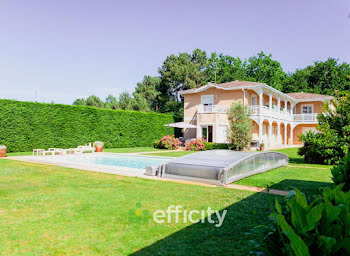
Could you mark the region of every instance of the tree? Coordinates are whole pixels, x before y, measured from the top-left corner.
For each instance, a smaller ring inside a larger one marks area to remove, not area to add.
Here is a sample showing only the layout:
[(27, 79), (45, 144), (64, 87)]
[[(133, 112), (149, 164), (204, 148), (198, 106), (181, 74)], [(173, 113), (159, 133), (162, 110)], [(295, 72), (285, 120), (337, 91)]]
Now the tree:
[(109, 94), (105, 100), (105, 108), (112, 109), (117, 109), (119, 108), (119, 104), (117, 98), (110, 94)]
[(337, 163), (349, 152), (350, 146), (350, 92), (346, 91), (336, 92), (336, 98), (334, 102), (334, 108), (333, 108), (326, 104), (326, 113), (318, 115), (318, 122), (317, 129), (320, 133), (315, 133), (309, 132), (299, 138), (303, 141), (303, 147), (299, 149), (299, 154), (304, 157), (305, 161), (311, 163), (332, 164)]
[(230, 82), (236, 80), (248, 80), (246, 69), (247, 67), (247, 62), (242, 60), (237, 57), (237, 58), (227, 55), (213, 53), (208, 61), (209, 64), (206, 70), (207, 77), (209, 82), (215, 82), (215, 79), (217, 84), (221, 83)]
[[(159, 109), (158, 105), (157, 98), (160, 93), (160, 92), (156, 90), (159, 88), (161, 80), (159, 77), (153, 76), (144, 76), (142, 82), (137, 83), (135, 90), (133, 94), (133, 95), (136, 101), (137, 100), (145, 101), (141, 98), (144, 98), (148, 103), (149, 107), (144, 106), (146, 107), (144, 108), (150, 109), (157, 111)], [(145, 103), (141, 103), (144, 104), (145, 106)]]
[(350, 65), (345, 63), (338, 64), (338, 59), (329, 58), (324, 62), (315, 62), (312, 70), (308, 79), (308, 84), (309, 88), (312, 88), (314, 93), (328, 94), (332, 94), (336, 90), (350, 90)]
[(195, 88), (205, 83), (206, 79), (206, 75), (204, 71), (207, 66), (207, 57), (206, 52), (199, 49), (195, 49), (192, 54), (185, 53), (181, 53), (177, 56), (173, 54), (167, 57), (162, 66), (158, 71), (160, 75), (161, 82), (158, 88), (160, 95), (158, 96), (158, 100), (161, 106), (159, 107), (163, 108), (168, 101), (173, 100), (180, 102), (181, 98), (179, 95), (179, 91), (188, 89)]
[(124, 92), (119, 95), (119, 105), (120, 109), (127, 110), (133, 110), (133, 103), (134, 105), (133, 99), (130, 94), (131, 93), (125, 92)]
[(272, 59), (272, 55), (266, 55), (263, 51), (254, 56), (249, 58), (247, 68), (247, 75), (250, 80), (258, 82), (262, 82), (267, 84), (277, 89), (278, 90), (282, 90), (284, 80), (286, 76), (279, 62)]
[(309, 87), (309, 83), (308, 79), (313, 68), (312, 66), (309, 66), (304, 69), (299, 69), (294, 72), (295, 73), (290, 73), (287, 75), (285, 80), (283, 84), (283, 92), (287, 93), (292, 92), (313, 92), (313, 90)]
[(252, 129), (252, 121), (250, 118), (250, 113), (248, 107), (244, 106), (240, 103), (233, 103), (230, 108), (228, 115), (229, 126), (227, 136), (229, 143), (229, 148), (236, 150), (241, 150), (247, 147), (251, 141), (252, 137), (251, 133)]
[(328, 94), (332, 95), (336, 90), (350, 90), (350, 65), (346, 63), (338, 63), (339, 59), (329, 58), (323, 62), (316, 61), (313, 65), (308, 66), (289, 75), (284, 84), (284, 92), (297, 92), (299, 91), (316, 93), (323, 94)]
[(79, 98), (81, 99), (76, 99), (73, 103), (73, 105), (86, 105), (86, 100), (83, 98)]
[(98, 97), (94, 95), (89, 96), (86, 100), (86, 105), (89, 106), (100, 108), (104, 108), (104, 102)]
[(151, 111), (151, 106), (148, 100), (140, 93), (134, 93), (134, 98), (132, 100), (132, 109), (136, 111), (148, 112)]

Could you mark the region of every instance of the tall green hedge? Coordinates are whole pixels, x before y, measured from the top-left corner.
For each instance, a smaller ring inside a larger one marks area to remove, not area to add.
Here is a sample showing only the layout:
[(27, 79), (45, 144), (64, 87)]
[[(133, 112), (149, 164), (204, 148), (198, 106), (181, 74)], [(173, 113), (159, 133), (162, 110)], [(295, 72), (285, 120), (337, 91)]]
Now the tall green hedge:
[[(167, 133), (167, 127), (163, 125), (169, 122), (173, 122), (173, 117), (170, 115), (154, 113), (147, 113), (131, 111), (100, 109), (91, 107), (27, 102), (23, 102), (11, 100), (0, 100), (0, 144), (6, 145), (9, 152), (17, 152), (30, 151), (34, 148), (46, 148), (53, 147), (66, 148), (73, 147), (98, 140), (104, 142), (106, 148), (117, 147), (127, 147), (148, 146), (152, 145), (153, 141), (160, 138)], [(173, 128), (169, 131), (173, 134)]]

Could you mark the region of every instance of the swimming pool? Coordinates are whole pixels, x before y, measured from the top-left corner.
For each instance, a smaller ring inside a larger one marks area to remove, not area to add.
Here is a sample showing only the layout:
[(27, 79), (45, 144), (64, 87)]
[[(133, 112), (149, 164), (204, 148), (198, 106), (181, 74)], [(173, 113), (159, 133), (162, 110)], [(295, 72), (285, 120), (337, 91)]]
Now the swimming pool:
[(90, 155), (84, 154), (86, 155), (79, 155), (67, 156), (65, 160), (72, 161), (79, 163), (84, 163), (91, 164), (104, 165), (120, 167), (134, 168), (139, 169), (144, 169), (148, 166), (152, 166), (159, 165), (170, 160), (171, 158), (156, 157), (138, 156), (112, 155)]
[(157, 166), (168, 161), (173, 158), (162, 157), (131, 155), (108, 153), (94, 153), (96, 154), (87, 153), (85, 154), (77, 155), (65, 155), (43, 156), (29, 156), (21, 157), (38, 162), (42, 162), (55, 164), (63, 166), (72, 167), (78, 165), (82, 167), (94, 167), (94, 169), (105, 168), (111, 168), (124, 170), (127, 169), (138, 171), (137, 170), (144, 172), (147, 166)]

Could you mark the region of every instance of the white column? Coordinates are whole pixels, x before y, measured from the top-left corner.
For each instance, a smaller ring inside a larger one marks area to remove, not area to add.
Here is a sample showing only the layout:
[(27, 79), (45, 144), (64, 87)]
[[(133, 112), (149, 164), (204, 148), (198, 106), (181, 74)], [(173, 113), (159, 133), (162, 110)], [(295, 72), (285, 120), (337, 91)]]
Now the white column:
[(285, 122), (284, 127), (284, 145), (287, 145), (287, 125)]
[(262, 130), (263, 132), (262, 123), (263, 123), (262, 116), (262, 112), (263, 96), (263, 91), (261, 88), (259, 91), (259, 140), (261, 144), (263, 140)]
[(259, 121), (259, 142), (262, 143), (263, 139), (263, 133), (262, 135), (263, 129), (263, 122), (261, 118)]
[(268, 136), (268, 144), (269, 148), (271, 145), (271, 142), (272, 138), (271, 140), (272, 134), (272, 121), (269, 121)]
[(277, 141), (278, 145), (281, 145), (282, 143), (282, 141), (280, 129), (281, 127), (280, 126), (280, 122), (278, 122), (277, 125)]
[(272, 93), (270, 93), (269, 96), (269, 107), (271, 111), (272, 109)]
[[(263, 90), (260, 90), (259, 93), (259, 108), (261, 111), (263, 104)], [(260, 110), (260, 114), (261, 116), (261, 112)]]
[(289, 141), (291, 141), (291, 145), (293, 145), (293, 127), (291, 124), (290, 128), (291, 126), (290, 132), (290, 136), (291, 140)]
[(280, 96), (278, 96), (277, 99), (277, 109), (279, 113), (280, 111)]

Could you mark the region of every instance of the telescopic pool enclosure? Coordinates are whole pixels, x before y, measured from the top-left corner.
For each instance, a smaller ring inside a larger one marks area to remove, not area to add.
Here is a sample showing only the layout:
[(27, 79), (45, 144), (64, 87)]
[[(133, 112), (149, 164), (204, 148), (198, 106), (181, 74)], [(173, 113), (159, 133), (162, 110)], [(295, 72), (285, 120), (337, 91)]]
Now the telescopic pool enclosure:
[(276, 152), (245, 152), (226, 150), (209, 150), (195, 153), (171, 160), (158, 166), (146, 167), (146, 175), (154, 175), (165, 178), (185, 180), (201, 182), (212, 184), (219, 184), (224, 185), (252, 175), (270, 170), (288, 164), (288, 156), (282, 153)]

